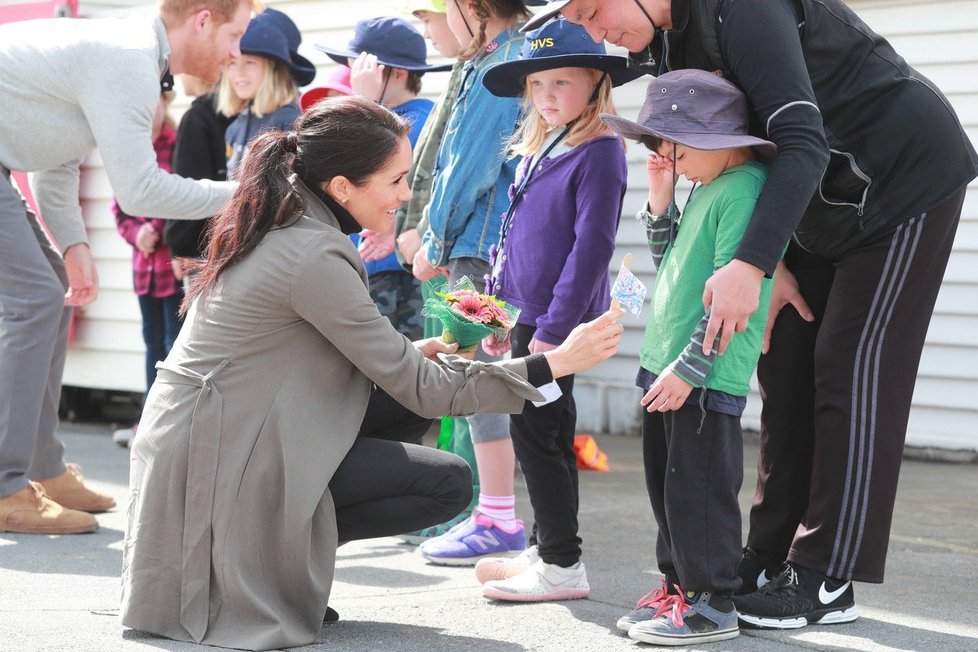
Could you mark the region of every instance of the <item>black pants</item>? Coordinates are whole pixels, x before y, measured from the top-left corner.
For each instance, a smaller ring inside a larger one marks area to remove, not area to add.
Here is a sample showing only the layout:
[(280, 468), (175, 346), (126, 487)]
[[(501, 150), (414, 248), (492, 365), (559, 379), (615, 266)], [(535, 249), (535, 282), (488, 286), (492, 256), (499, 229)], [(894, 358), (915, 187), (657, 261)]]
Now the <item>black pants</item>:
[[(581, 540), (578, 534), (578, 511), (579, 497), (577, 459), (573, 444), (576, 422), (576, 408), (573, 396), (574, 376), (570, 375), (556, 380), (563, 394), (556, 401), (537, 408), (528, 401), (522, 414), (510, 416), (510, 431), (517, 460), (524, 477), (534, 516), (534, 524), (530, 542), (535, 543), (544, 562), (566, 567), (574, 565), (581, 557)], [(519, 323), (512, 331), (512, 357), (517, 358), (529, 355), (528, 347), (536, 328)]]
[(450, 453), (405, 442), (415, 441), (422, 437), (432, 422), (409, 411), (380, 389), (374, 388), (358, 438), (336, 471), (329, 485), (335, 504), (339, 540), (343, 542), (398, 534), (417, 530), (447, 521), (466, 508), (472, 498), (472, 477), (468, 466), (461, 458)]
[(656, 545), (657, 566), (670, 584), (679, 584), (684, 591), (708, 591), (727, 597), (742, 585), (735, 569), (742, 555), (741, 521), (738, 494), (743, 481), (743, 442), (740, 418), (707, 410), (705, 418), (698, 405), (686, 405), (677, 411), (663, 413), (643, 411), (643, 454), (648, 494), (659, 530)]
[(834, 577), (882, 583), (892, 515), (912, 395), (924, 340), (952, 245), (964, 197), (963, 190), (937, 208), (907, 221), (832, 261), (791, 246), (784, 257), (816, 319), (813, 323), (804, 322), (790, 305), (781, 311), (773, 329), (770, 353), (761, 357), (757, 373), (763, 398), (758, 483), (750, 519), (749, 545), (774, 557), (786, 558)]

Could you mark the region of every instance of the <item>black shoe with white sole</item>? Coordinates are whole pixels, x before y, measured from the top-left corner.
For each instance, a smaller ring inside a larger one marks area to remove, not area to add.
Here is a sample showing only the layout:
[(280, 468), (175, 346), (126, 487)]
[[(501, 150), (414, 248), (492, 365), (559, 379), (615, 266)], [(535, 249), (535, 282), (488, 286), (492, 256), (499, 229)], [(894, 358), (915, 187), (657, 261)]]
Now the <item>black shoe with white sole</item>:
[(767, 555), (749, 547), (744, 547), (742, 558), (737, 567), (736, 572), (742, 580), (742, 587), (736, 591), (736, 595), (741, 595), (753, 593), (773, 579), (777, 574), (783, 565), (783, 558), (779, 561), (775, 561)]
[(810, 624), (830, 624), (852, 622), (858, 618), (859, 612), (854, 600), (854, 594), (851, 581), (834, 579), (795, 563), (784, 563), (779, 574), (767, 584), (753, 593), (732, 597), (742, 623), (762, 628), (795, 629)]

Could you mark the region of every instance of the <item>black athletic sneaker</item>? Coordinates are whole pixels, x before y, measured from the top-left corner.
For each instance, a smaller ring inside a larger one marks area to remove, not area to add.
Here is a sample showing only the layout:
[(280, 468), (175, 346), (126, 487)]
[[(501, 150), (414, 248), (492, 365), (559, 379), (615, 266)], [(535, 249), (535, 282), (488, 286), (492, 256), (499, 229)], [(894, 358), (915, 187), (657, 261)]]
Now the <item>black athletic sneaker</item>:
[(736, 574), (742, 578), (742, 586), (735, 595), (743, 595), (755, 592), (772, 580), (782, 567), (783, 561), (774, 561), (769, 557), (749, 547), (744, 547), (742, 558), (737, 567)]
[(828, 624), (852, 622), (858, 618), (860, 612), (854, 601), (854, 595), (851, 581), (834, 579), (797, 564), (785, 563), (778, 575), (767, 584), (754, 593), (733, 597), (741, 622), (761, 628), (792, 629), (800, 628), (808, 624)]

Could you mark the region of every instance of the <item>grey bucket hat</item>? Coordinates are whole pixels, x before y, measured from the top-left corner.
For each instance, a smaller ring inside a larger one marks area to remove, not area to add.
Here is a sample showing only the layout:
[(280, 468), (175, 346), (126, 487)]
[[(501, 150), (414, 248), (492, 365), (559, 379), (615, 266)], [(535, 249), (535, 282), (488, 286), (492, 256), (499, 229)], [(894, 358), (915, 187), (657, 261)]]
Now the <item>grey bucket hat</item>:
[(776, 145), (770, 141), (748, 135), (748, 110), (746, 97), (734, 84), (713, 73), (695, 69), (684, 69), (663, 74), (649, 84), (645, 101), (636, 122), (608, 114), (602, 114), (601, 118), (623, 137), (637, 140), (649, 135), (701, 150), (713, 150), (742, 147), (755, 147), (762, 156), (771, 160), (776, 154)]

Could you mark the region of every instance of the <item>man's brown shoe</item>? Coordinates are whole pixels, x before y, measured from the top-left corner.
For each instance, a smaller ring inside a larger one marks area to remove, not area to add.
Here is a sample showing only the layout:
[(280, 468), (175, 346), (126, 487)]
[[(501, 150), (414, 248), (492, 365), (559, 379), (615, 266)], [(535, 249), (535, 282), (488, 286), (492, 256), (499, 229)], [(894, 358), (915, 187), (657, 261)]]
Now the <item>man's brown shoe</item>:
[(76, 464), (68, 463), (64, 473), (55, 477), (39, 481), (48, 497), (66, 508), (93, 513), (103, 512), (116, 506), (116, 502), (111, 496), (89, 489), (84, 485), (80, 467)]
[(30, 482), (29, 486), (7, 497), (0, 499), (0, 531), (41, 534), (73, 534), (91, 532), (98, 529), (98, 523), (92, 515), (84, 512), (65, 508), (46, 496), (40, 483)]

